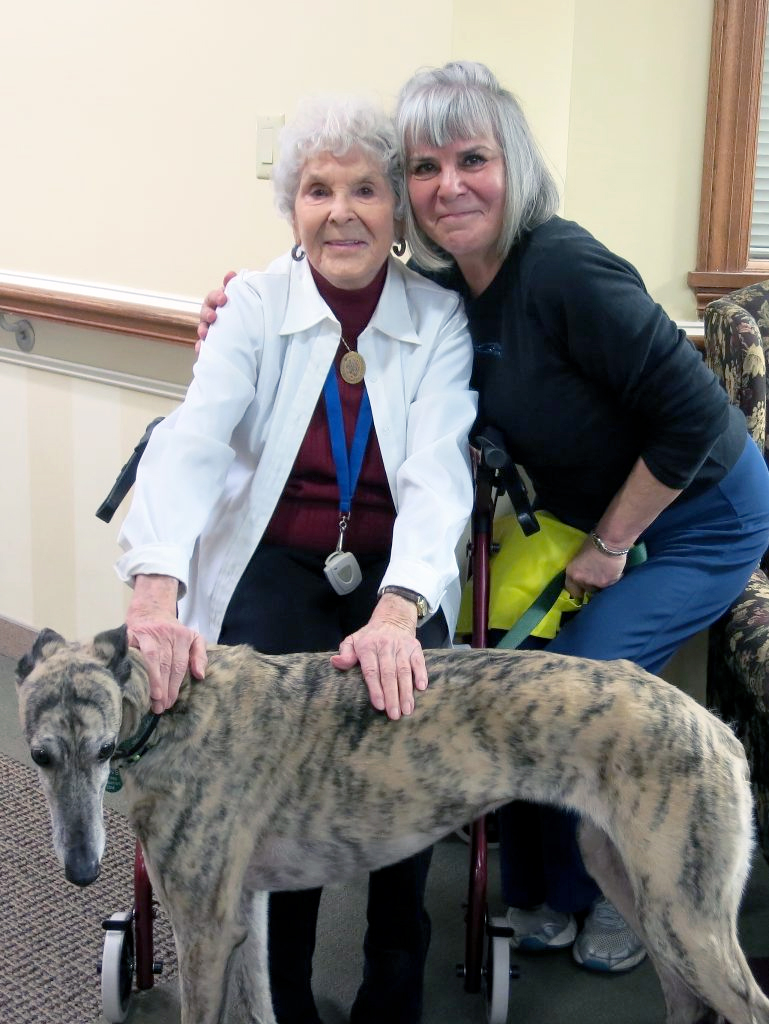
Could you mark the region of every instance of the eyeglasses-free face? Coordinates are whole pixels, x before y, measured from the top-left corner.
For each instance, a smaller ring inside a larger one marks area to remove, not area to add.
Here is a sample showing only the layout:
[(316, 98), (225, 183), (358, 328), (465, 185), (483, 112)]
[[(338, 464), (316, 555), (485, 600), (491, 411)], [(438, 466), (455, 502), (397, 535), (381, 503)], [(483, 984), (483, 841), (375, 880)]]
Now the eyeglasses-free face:
[(335, 286), (345, 289), (360, 289), (371, 283), (386, 259), (394, 239), (394, 216), (395, 200), (389, 182), (374, 161), (360, 149), (354, 149), (344, 156), (338, 157), (326, 152), (310, 157), (304, 166), (294, 207), (293, 226), (296, 240), (300, 243), (313, 267)]
[(506, 189), (504, 158), (495, 140), (490, 136), (481, 135), (468, 140), (458, 140), (441, 147), (418, 145), (407, 155), (408, 191), (415, 219), (422, 230), (443, 249), (455, 258), (464, 275), (470, 279), (473, 270), (485, 266), (500, 266), (497, 245), (503, 226)]

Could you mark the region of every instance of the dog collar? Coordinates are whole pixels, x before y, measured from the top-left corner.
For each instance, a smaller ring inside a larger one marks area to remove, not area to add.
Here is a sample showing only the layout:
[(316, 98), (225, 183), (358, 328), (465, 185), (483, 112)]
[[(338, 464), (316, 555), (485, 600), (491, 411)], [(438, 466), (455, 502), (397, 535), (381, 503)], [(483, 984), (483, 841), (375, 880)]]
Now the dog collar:
[(158, 723), (160, 716), (149, 712), (141, 721), (138, 732), (115, 750), (111, 760), (113, 764), (110, 770), (106, 788), (107, 792), (118, 792), (123, 785), (120, 773), (121, 764), (114, 765), (116, 760), (124, 764), (132, 764), (138, 762), (147, 750), (149, 741)]

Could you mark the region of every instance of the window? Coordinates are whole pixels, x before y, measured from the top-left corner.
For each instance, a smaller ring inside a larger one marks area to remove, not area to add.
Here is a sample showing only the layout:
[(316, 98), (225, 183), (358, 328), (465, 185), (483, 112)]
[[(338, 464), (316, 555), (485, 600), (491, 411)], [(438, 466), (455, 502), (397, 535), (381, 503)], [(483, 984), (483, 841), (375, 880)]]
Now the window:
[(715, 0), (703, 170), (699, 241), (696, 269), (689, 274), (688, 281), (696, 296), (699, 316), (710, 301), (745, 285), (769, 278), (769, 252), (761, 260), (750, 255), (751, 220), (768, 0)]
[(749, 251), (749, 260), (769, 261), (769, 32), (767, 32), (764, 46), (756, 154)]

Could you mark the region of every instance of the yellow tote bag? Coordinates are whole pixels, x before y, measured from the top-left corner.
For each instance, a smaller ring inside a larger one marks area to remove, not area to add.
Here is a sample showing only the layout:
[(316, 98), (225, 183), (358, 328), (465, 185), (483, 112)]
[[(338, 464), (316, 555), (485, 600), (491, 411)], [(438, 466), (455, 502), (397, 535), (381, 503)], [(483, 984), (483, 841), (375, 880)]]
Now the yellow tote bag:
[[(499, 516), (493, 523), (493, 539), (499, 550), (490, 557), (489, 628), (507, 631), (517, 622), (556, 575), (562, 572), (581, 547), (588, 534), (562, 522), (546, 511), (537, 511), (536, 516), (541, 529), (530, 536), (525, 535), (514, 515)], [(553, 639), (559, 630), (562, 613), (578, 610), (585, 602), (571, 597), (563, 588), (551, 608), (531, 631), (531, 635), (547, 639)], [(472, 577), (464, 587), (457, 628), (459, 636), (472, 633)]]

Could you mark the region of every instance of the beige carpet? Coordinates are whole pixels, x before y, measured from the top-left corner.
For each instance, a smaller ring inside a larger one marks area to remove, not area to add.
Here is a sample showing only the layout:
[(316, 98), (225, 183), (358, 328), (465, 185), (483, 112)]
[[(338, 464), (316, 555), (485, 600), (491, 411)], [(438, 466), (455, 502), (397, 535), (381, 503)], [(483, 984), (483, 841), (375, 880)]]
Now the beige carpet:
[[(87, 1024), (98, 1019), (101, 1011), (100, 979), (97, 972), (104, 936), (101, 921), (115, 912), (130, 910), (133, 903), (134, 838), (126, 819), (112, 811), (106, 811), (107, 849), (99, 879), (91, 886), (81, 890), (67, 882), (52, 850), (48, 812), (35, 771), (0, 753), (0, 1003), (1, 1024)], [(161, 983), (175, 976), (176, 961), (171, 929), (165, 916), (160, 909), (153, 928), (155, 958), (165, 961)]]

